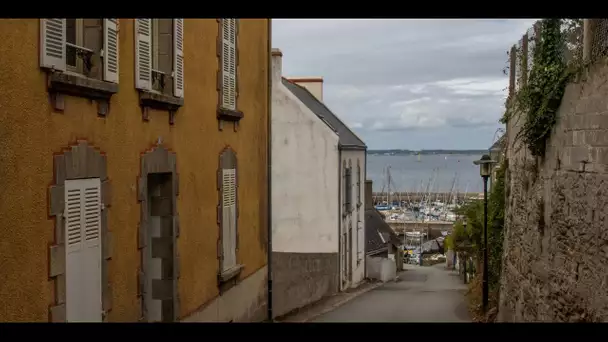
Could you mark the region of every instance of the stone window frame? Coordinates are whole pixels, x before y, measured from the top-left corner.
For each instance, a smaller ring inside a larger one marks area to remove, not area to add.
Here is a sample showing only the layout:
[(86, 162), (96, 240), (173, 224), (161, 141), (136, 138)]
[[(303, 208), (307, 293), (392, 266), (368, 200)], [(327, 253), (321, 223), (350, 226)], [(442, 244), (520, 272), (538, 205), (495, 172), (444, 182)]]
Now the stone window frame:
[[(65, 95), (69, 95), (86, 98), (97, 102), (97, 112), (98, 116), (103, 117), (107, 116), (109, 112), (110, 102), (112, 95), (117, 93), (119, 89), (118, 83), (114, 83), (93, 77), (89, 77), (86, 72), (81, 73), (66, 65), (66, 71), (44, 68), (47, 75), (47, 90), (49, 94), (49, 99), (52, 107), (55, 111), (64, 112), (65, 108)], [(97, 61), (101, 60), (99, 53), (93, 52), (83, 47), (78, 48), (82, 50), (83, 54), (88, 56), (92, 55), (93, 61)], [(102, 18), (101, 34), (102, 46), (103, 51), (104, 20), (108, 18)], [(99, 63), (103, 72), (103, 67), (105, 60)], [(41, 18), (40, 25), (44, 24)], [(119, 20), (116, 19), (117, 28)], [(81, 21), (78, 25), (84, 25)], [(64, 61), (68, 55), (64, 55)], [(78, 65), (83, 63), (79, 60)], [(83, 20), (81, 17), (77, 19)]]
[[(218, 193), (217, 218), (218, 234), (217, 247), (218, 269), (218, 285), (222, 293), (237, 284), (239, 276), (245, 265), (238, 263), (239, 239), (239, 216), (240, 209), (238, 192), (239, 186), (239, 177), (238, 158), (236, 152), (230, 146), (226, 146), (219, 154), (217, 174), (217, 189)], [(236, 235), (235, 247), (235, 251), (237, 259), (237, 264), (233, 271), (229, 274), (222, 274), (223, 244), (222, 235), (223, 237), (223, 184), (222, 169), (235, 168), (235, 192), (236, 214), (235, 237)]]
[(101, 183), (101, 234), (102, 264), (101, 268), (102, 276), (102, 318), (105, 323), (112, 308), (112, 289), (108, 273), (109, 263), (112, 258), (113, 251), (112, 244), (112, 233), (108, 228), (107, 211), (111, 204), (111, 192), (110, 181), (107, 176), (107, 156), (84, 140), (78, 140), (76, 144), (72, 144), (60, 153), (53, 156), (54, 172), (54, 183), (49, 188), (49, 216), (54, 217), (55, 222), (54, 233), (54, 242), (49, 247), (49, 277), (54, 285), (54, 302), (49, 308), (49, 322), (66, 322), (66, 284), (65, 221), (63, 216), (65, 203), (65, 181), (88, 178), (99, 178)]
[(240, 80), (239, 73), (240, 69), (239, 65), (240, 45), (239, 43), (240, 19), (236, 19), (236, 31), (235, 52), (236, 56), (235, 67), (236, 72), (235, 79), (235, 94), (236, 110), (227, 109), (222, 107), (222, 92), (223, 88), (222, 65), (223, 57), (222, 59), (223, 50), (222, 27), (224, 19), (218, 18), (217, 21), (218, 32), (216, 40), (216, 52), (218, 63), (216, 87), (217, 93), (217, 115), (219, 130), (223, 130), (223, 125), (224, 121), (233, 122), (234, 131), (237, 131), (239, 121), (244, 117), (244, 113), (238, 110), (239, 106), (239, 78)]
[(173, 321), (178, 321), (180, 309), (180, 300), (178, 288), (178, 283), (180, 276), (180, 260), (178, 250), (178, 239), (180, 235), (180, 231), (179, 218), (177, 210), (177, 198), (179, 195), (179, 174), (177, 173), (176, 154), (160, 144), (158, 144), (149, 150), (141, 154), (141, 164), (140, 175), (138, 179), (138, 202), (140, 202), (140, 222), (138, 226), (138, 248), (140, 251), (140, 266), (138, 270), (138, 296), (140, 311), (139, 321), (148, 322), (148, 317), (146, 307), (145, 295), (148, 290), (152, 288), (152, 284), (148, 284), (146, 280), (146, 274), (147, 268), (144, 263), (146, 248), (151, 248), (148, 245), (149, 236), (148, 235), (149, 230), (147, 225), (148, 219), (148, 175), (158, 173), (172, 173), (173, 223), (173, 277), (171, 280), (171, 289), (174, 300), (174, 306), (173, 310), (174, 314)]

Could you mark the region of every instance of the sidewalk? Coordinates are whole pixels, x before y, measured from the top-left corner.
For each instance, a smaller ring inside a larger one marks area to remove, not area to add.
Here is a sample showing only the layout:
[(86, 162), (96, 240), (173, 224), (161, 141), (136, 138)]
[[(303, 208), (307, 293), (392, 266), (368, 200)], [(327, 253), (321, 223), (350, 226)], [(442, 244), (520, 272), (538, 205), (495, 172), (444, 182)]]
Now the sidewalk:
[(276, 322), (283, 323), (303, 323), (311, 321), (317, 317), (333, 310), (355, 298), (384, 284), (384, 283), (377, 281), (370, 281), (368, 280), (355, 289), (350, 289), (344, 292), (340, 292), (331, 296), (324, 298), (319, 301), (304, 307), (291, 314), (289, 314), (276, 320)]

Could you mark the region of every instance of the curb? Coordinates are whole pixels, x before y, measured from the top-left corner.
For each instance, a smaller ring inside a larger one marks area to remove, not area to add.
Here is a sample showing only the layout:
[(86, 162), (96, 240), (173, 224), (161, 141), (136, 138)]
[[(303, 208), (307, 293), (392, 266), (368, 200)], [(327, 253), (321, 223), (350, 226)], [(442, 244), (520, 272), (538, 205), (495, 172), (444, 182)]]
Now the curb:
[(348, 296), (342, 300), (336, 303), (322, 311), (303, 320), (296, 322), (297, 323), (306, 323), (320, 316), (332, 311), (341, 306), (363, 294), (377, 288), (387, 283), (379, 282), (359, 292), (355, 292), (352, 296)]

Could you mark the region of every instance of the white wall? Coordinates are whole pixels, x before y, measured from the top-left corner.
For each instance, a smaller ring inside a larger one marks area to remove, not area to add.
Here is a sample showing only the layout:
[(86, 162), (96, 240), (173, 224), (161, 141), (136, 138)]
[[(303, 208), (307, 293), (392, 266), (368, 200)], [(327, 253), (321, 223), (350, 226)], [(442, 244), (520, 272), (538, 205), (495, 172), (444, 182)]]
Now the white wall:
[[(352, 168), (352, 196), (351, 201), (353, 211), (345, 216), (341, 214), (341, 221), (340, 236), (344, 239), (344, 234), (348, 232), (349, 227), (352, 223), (353, 239), (352, 237), (353, 246), (352, 251), (352, 282), (349, 282), (346, 287), (355, 287), (365, 278), (365, 255), (364, 251), (365, 245), (365, 204), (365, 172), (366, 154), (364, 150), (343, 150), (341, 154), (341, 166), (345, 162), (348, 167), (350, 161)], [(341, 193), (341, 209), (342, 211), (344, 201), (343, 190), (346, 185), (344, 183), (343, 170), (340, 171)], [(357, 160), (361, 168), (360, 181), (360, 198), (357, 197)], [(343, 272), (344, 267), (340, 266), (342, 280), (344, 276)], [(340, 262), (347, 262), (344, 258)]]
[(276, 252), (325, 253), (338, 253), (339, 201), (338, 193), (339, 155), (337, 134), (295, 97), (281, 82), (281, 57), (273, 56), (272, 121), (272, 234), (272, 248)]
[(374, 257), (366, 256), (367, 270), (367, 277), (371, 279), (375, 279), (380, 280), (383, 282), (391, 281), (396, 278), (396, 266), (395, 261), (387, 258)]

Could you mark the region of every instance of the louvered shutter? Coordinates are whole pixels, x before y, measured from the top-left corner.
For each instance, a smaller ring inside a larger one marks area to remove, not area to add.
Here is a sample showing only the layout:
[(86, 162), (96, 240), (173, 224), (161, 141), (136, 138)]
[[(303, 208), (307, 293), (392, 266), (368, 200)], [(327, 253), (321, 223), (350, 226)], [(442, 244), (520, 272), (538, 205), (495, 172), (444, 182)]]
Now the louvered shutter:
[(151, 90), (152, 66), (152, 52), (151, 47), (152, 27), (152, 19), (136, 19), (135, 24), (135, 66), (136, 88), (144, 90)]
[(66, 250), (66, 321), (71, 322), (102, 322), (102, 317), (101, 254), (101, 192), (99, 179), (85, 179), (81, 180), (66, 180), (65, 185), (65, 224), (66, 232), (65, 236)]
[(236, 266), (236, 186), (236, 169), (223, 169), (222, 188), (223, 189), (222, 200), (223, 215), (222, 226), (223, 270), (227, 270), (235, 266)]
[(174, 90), (174, 96), (179, 97), (184, 97), (184, 70), (183, 39), (184, 19), (173, 19), (173, 26), (174, 30), (173, 34), (174, 44), (173, 56)]
[(118, 21), (117, 17), (112, 19), (104, 19), (104, 23), (103, 28), (104, 32), (103, 39), (103, 74), (104, 80), (109, 82), (118, 83), (119, 79), (119, 57), (118, 34)]
[(227, 109), (236, 110), (236, 19), (223, 19), (222, 22), (222, 107)]
[(66, 67), (66, 62), (65, 58), (66, 54), (66, 18), (53, 18), (51, 19), (40, 19), (41, 34), (40, 35), (40, 67), (49, 68), (62, 71), (65, 71)]

